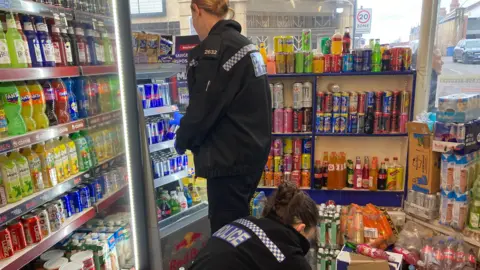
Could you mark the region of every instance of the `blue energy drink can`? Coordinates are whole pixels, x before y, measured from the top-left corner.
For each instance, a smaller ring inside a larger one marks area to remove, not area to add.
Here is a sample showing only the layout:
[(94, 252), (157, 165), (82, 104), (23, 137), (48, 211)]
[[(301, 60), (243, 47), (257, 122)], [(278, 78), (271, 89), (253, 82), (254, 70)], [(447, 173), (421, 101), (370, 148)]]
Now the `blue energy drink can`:
[(147, 141), (149, 145), (154, 144), (153, 139), (153, 135), (152, 135), (153, 133), (151, 128), (151, 124), (149, 123), (147, 123), (146, 126), (146, 131)]
[(152, 104), (152, 84), (145, 84), (144, 86), (145, 96), (147, 107), (147, 108), (151, 108), (153, 107)]
[(159, 97), (160, 95), (159, 90), (160, 92), (159, 85), (157, 84), (152, 84), (152, 101), (151, 106), (154, 107), (158, 107), (159, 105)]
[(353, 70), (353, 55), (351, 54), (344, 54), (343, 56), (343, 60), (342, 71), (345, 72), (352, 72)]
[(324, 131), (324, 113), (317, 112), (316, 115), (316, 132), (319, 133), (323, 133)]
[(185, 153), (185, 155), (183, 155), (182, 160), (182, 165), (184, 168), (188, 168), (188, 157)]
[(335, 114), (336, 113), (340, 113), (341, 107), (341, 100), (342, 96), (340, 92), (334, 92), (333, 95), (333, 108), (332, 112)]
[(340, 133), (340, 113), (334, 113), (333, 116), (332, 121), (333, 133)]
[(95, 185), (91, 182), (93, 181), (87, 181), (89, 182), (84, 182), (84, 184), (88, 189), (90, 197), (89, 196), (90, 204), (90, 205), (94, 205), (95, 204), (97, 200), (96, 191)]
[(176, 159), (174, 156), (173, 158), (169, 158), (168, 163), (169, 161), (169, 169), (171, 173), (173, 173), (177, 172), (176, 163)]
[(348, 133), (357, 133), (358, 120), (358, 116), (357, 113), (351, 113), (348, 115), (347, 132)]
[(325, 113), (324, 116), (324, 132), (327, 133), (332, 133), (332, 113)]
[(373, 91), (369, 91), (367, 92), (366, 93), (366, 100), (367, 108), (370, 107), (374, 108), (375, 104), (375, 93)]
[(90, 194), (89, 189), (87, 186), (81, 185), (80, 187), (79, 185), (80, 201), (83, 209), (85, 209), (91, 207)]
[(341, 108), (340, 112), (343, 114), (348, 113), (349, 111), (349, 92), (342, 92), (341, 95)]
[(302, 139), (302, 146), (303, 152), (301, 153), (306, 154), (311, 154), (312, 152), (311, 153), (312, 147), (312, 142), (310, 138), (306, 138), (308, 139)]
[(363, 71), (371, 71), (372, 65), (372, 50), (370, 49), (366, 49), (362, 51), (363, 65)]
[(166, 176), (174, 173), (174, 171), (170, 172), (169, 160), (168, 162), (168, 160), (163, 160), (165, 161), (161, 161), (161, 167), (163, 172), (163, 176)]
[(393, 97), (392, 96), (392, 92), (390, 91), (384, 91), (383, 100), (383, 113), (391, 114), (392, 110), (392, 101)]
[(72, 207), (70, 202), (69, 195), (67, 194), (62, 194), (60, 197), (60, 198), (62, 202), (65, 214), (67, 218), (72, 216)]
[(347, 127), (348, 118), (348, 114), (347, 113), (343, 113), (341, 114), (340, 115), (340, 121), (339, 125), (340, 125), (339, 133), (346, 133)]
[(79, 213), (83, 211), (83, 208), (80, 199), (80, 194), (79, 190), (75, 189), (68, 193), (68, 195), (70, 202), (72, 214), (74, 214)]
[(184, 169), (186, 168), (184, 168), (182, 162), (183, 164), (182, 156), (177, 156), (176, 159), (176, 167), (178, 171), (180, 171)]
[(100, 176), (97, 176), (95, 181), (96, 183), (97, 196), (98, 200), (102, 199), (105, 193), (105, 188), (104, 190), (105, 185), (104, 183), (104, 179), (102, 175), (98, 175)]
[(147, 101), (145, 93), (145, 89), (144, 85), (138, 85), (137, 88), (139, 92), (142, 99), (142, 105), (143, 109), (149, 108), (147, 106)]

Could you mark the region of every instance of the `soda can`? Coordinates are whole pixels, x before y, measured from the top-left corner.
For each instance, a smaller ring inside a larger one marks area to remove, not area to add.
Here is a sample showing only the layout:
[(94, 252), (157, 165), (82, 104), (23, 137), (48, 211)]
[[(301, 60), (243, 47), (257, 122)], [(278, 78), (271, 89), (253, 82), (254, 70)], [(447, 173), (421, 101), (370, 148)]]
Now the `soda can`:
[(329, 73), (332, 72), (332, 55), (330, 54), (325, 54), (324, 57), (325, 60), (324, 61), (325, 65), (324, 63), (324, 71), (325, 73)]
[(312, 109), (310, 108), (304, 108), (303, 113), (304, 114), (303, 119), (302, 132), (311, 132), (312, 130)]
[(35, 215), (37, 215), (39, 219), (40, 229), (41, 233), (43, 237), (47, 237), (51, 232), (51, 230), (49, 218), (47, 210), (43, 208), (41, 208), (34, 211)]
[(283, 178), (283, 172), (279, 171), (281, 172), (274, 172), (273, 175), (273, 182), (275, 187), (278, 187), (280, 184)]
[(382, 133), (390, 133), (391, 131), (391, 114), (389, 113), (383, 113), (382, 118)]
[(358, 127), (357, 129), (357, 133), (363, 134), (365, 129), (365, 114), (363, 113), (358, 113), (357, 127)]
[(293, 111), (293, 131), (296, 132), (301, 132), (302, 130), (304, 114), (302, 110), (303, 109), (297, 109)]
[(302, 46), (301, 49), (305, 51), (311, 51), (312, 49), (312, 30), (310, 29), (302, 29), (302, 37), (301, 42)]
[(364, 92), (360, 92), (358, 95), (358, 113), (365, 113), (366, 97), (366, 93)]
[(294, 170), (293, 172), (292, 170), (291, 177), (291, 181), (296, 184), (297, 187), (300, 187), (301, 185), (301, 171), (299, 170)]
[(283, 52), (288, 53), (293, 53), (294, 51), (294, 40), (293, 36), (284, 36), (283, 39)]
[(395, 112), (393, 112), (391, 118), (391, 132), (395, 133), (399, 132), (400, 128), (399, 124), (400, 122), (399, 114)]
[(150, 123), (146, 123), (146, 129), (147, 141), (149, 145), (154, 144), (153, 139), (153, 132), (151, 128), (151, 124)]
[(305, 108), (312, 108), (313, 106), (313, 101), (312, 97), (313, 93), (313, 86), (311, 82), (305, 82), (303, 83), (302, 92), (303, 96), (302, 97), (303, 102), (302, 103), (302, 107)]
[(23, 224), (19, 221), (18, 220), (14, 220), (7, 227), (10, 233), (11, 237), (11, 241), (13, 248), (14, 251), (18, 251), (23, 249), (27, 246), (27, 242)]
[(341, 95), (341, 107), (340, 112), (343, 113), (348, 113), (349, 111), (349, 93), (347, 92), (342, 92)]
[[(160, 161), (161, 171), (163, 172), (163, 176), (166, 176), (174, 173), (174, 171), (170, 171), (170, 167), (169, 162), (168, 160), (162, 160), (164, 161)], [(106, 192), (104, 189), (104, 194), (106, 194)]]
[(301, 173), (301, 187), (306, 188), (310, 188), (311, 176), (310, 170), (302, 170)]
[[(60, 196), (60, 200), (62, 203), (62, 205), (64, 212), (65, 217), (67, 218), (71, 217), (74, 212), (72, 212), (72, 206), (71, 204), (69, 195), (65, 193)], [(39, 214), (38, 214), (39, 216), (41, 215)]]
[(62, 224), (61, 221), (61, 215), (60, 211), (58, 207), (55, 203), (50, 203), (45, 206), (49, 216), (50, 226), (52, 232), (59, 230)]
[(331, 41), (329, 37), (325, 37), (320, 40), (321, 50), (322, 54), (327, 55), (325, 54), (330, 54), (331, 50)]
[(282, 108), (278, 108), (274, 110), (274, 133), (284, 133), (284, 109)]
[(271, 171), (269, 172), (273, 172), (274, 164), (273, 165), (274, 161), (273, 162), (274, 158), (272, 155), (269, 155), (267, 161), (265, 165), (265, 167), (264, 171), (266, 172)]
[(332, 112), (335, 114), (336, 113), (340, 113), (341, 107), (342, 94), (339, 92), (334, 92), (333, 95), (333, 108)]
[[(92, 183), (94, 186), (95, 192), (94, 192), (96, 199), (94, 200), (98, 201), (103, 198), (103, 193), (101, 181), (102, 178), (100, 177), (94, 177), (96, 178), (92, 179)], [(162, 175), (163, 177), (163, 172)]]
[(401, 71), (401, 70), (403, 66), (402, 60), (403, 58), (403, 53), (402, 49), (397, 47), (398, 48), (393, 48), (390, 50), (391, 54), (391, 67), (393, 71)]
[(274, 101), (274, 85), (271, 83), (269, 83), (269, 87), (271, 95), (271, 101), (273, 107)]
[(61, 199), (57, 199), (51, 202), (54, 203), (55, 203), (59, 209), (59, 211), (61, 219), (62, 224), (65, 223), (66, 219), (66, 215), (64, 210), (63, 203)]
[(178, 169), (176, 165), (177, 165), (176, 160), (176, 158), (174, 157), (170, 157), (168, 161), (169, 161), (169, 166), (170, 172), (174, 172), (174, 173), (178, 172)]
[(22, 221), (27, 242), (28, 245), (30, 245), (38, 243), (43, 239), (41, 230), (40, 221), (39, 217), (33, 214), (30, 214), (23, 217)]
[(274, 51), (275, 53), (279, 53), (284, 52), (284, 37), (282, 36), (274, 36), (273, 40), (274, 42)]
[(302, 153), (302, 139), (298, 138), (294, 138), (293, 141), (293, 155), (301, 155)]
[(304, 153), (301, 157), (301, 169), (304, 170), (310, 170), (311, 166), (311, 154)]
[(317, 112), (316, 115), (316, 132), (319, 133), (323, 133), (324, 131), (324, 114), (320, 112)]
[(374, 119), (374, 134), (378, 134), (382, 133), (382, 113), (380, 112), (375, 112)]
[[(295, 73), (304, 73), (305, 55), (303, 51), (299, 50), (298, 50), (294, 52), (295, 62)], [(278, 71), (277, 72), (278, 74)]]
[(356, 113), (350, 113), (348, 116), (347, 133), (355, 133), (357, 132), (358, 122), (358, 114)]
[[(95, 183), (92, 182), (94, 181), (90, 181), (88, 182), (84, 182), (84, 185), (89, 189), (90, 199), (90, 205), (94, 205), (97, 201), (96, 188)], [(65, 210), (65, 215), (68, 217), (72, 214), (68, 215)]]
[(265, 185), (270, 187), (274, 186), (273, 177), (274, 172), (272, 171), (267, 171), (269, 172), (265, 172)]
[(311, 51), (304, 51), (304, 68), (303, 72), (306, 73), (312, 73), (313, 69), (313, 52)]
[(339, 133), (340, 131), (340, 113), (334, 113), (333, 116), (332, 121), (333, 133)]
[(384, 92), (382, 91), (378, 91), (376, 92), (375, 93), (375, 111), (378, 112), (382, 112), (383, 108), (383, 98)]
[(348, 115), (347, 113), (344, 113), (340, 114), (340, 126), (339, 133), (346, 133), (348, 122), (347, 124), (348, 120)]
[(341, 72), (342, 68), (342, 56), (340, 55), (333, 55), (332, 58), (332, 63), (331, 72), (336, 73), (337, 73)]
[(178, 156), (174, 159), (176, 159), (176, 166), (179, 171), (186, 169), (187, 168), (184, 168), (182, 164), (183, 164), (182, 157), (183, 156), (178, 155), (180, 156)]
[(327, 113), (332, 113), (333, 111), (333, 94), (331, 92), (327, 92), (325, 93), (324, 104), (324, 112)]
[(372, 50), (370, 49), (366, 49), (362, 51), (363, 65), (363, 71), (371, 71), (372, 65)]
[(293, 156), (290, 154), (285, 154), (283, 157), (283, 164), (284, 172), (291, 172), (293, 169)]
[(145, 84), (144, 87), (145, 96), (146, 100), (146, 104), (147, 108), (152, 108), (152, 84)]
[(403, 49), (402, 66), (402, 70), (406, 71), (411, 69), (412, 59), (412, 52), (411, 48), (407, 47), (405, 47), (401, 49)]
[(292, 154), (293, 150), (293, 142), (292, 138), (285, 138), (283, 141), (283, 153), (286, 154)]
[(296, 170), (301, 170), (302, 164), (302, 155), (293, 155), (293, 168), (294, 172)]
[(371, 91), (367, 91), (369, 92), (366, 92), (366, 106), (367, 108), (370, 107), (374, 108), (375, 106), (375, 92)]
[(404, 113), (408, 114), (410, 110), (410, 96), (409, 92), (405, 91), (403, 91), (401, 92), (400, 101), (400, 113)]
[(302, 149), (303, 149), (302, 153), (305, 154), (311, 154), (312, 148), (312, 142), (310, 138), (305, 138), (307, 139), (302, 139)]
[(273, 142), (273, 155), (276, 156), (282, 156), (283, 154), (283, 143), (282, 139), (278, 138), (276, 138)]
[(392, 92), (390, 91), (384, 91), (383, 100), (383, 113), (388, 113), (388, 114), (392, 113)]
[(399, 114), (400, 113), (401, 103), (401, 98), (400, 96), (401, 92), (399, 91), (393, 91), (392, 94), (392, 114), (395, 113)]
[(283, 115), (284, 124), (283, 131), (286, 133), (291, 133), (294, 131), (293, 128), (293, 109), (291, 108), (285, 108), (284, 111), (284, 117)]
[(343, 64), (342, 71), (345, 72), (352, 72), (353, 70), (353, 55), (351, 54), (344, 54), (343, 57)]
[[(80, 194), (78, 190), (74, 189), (68, 193), (68, 195), (71, 207), (72, 214), (74, 214), (79, 213), (83, 211), (83, 208), (80, 199)], [(47, 211), (49, 212), (49, 216), (51, 223), (52, 225), (52, 222), (50, 212), (47, 207)], [(53, 230), (55, 228), (52, 228), (52, 232)]]
[(273, 104), (273, 108), (282, 108), (284, 107), (284, 103), (283, 94), (284, 87), (283, 83), (279, 82), (278, 82), (274, 84), (274, 89), (273, 87), (274, 92), (274, 96), (273, 98), (274, 102)]
[(359, 49), (352, 51), (353, 57), (353, 70), (359, 72), (363, 71), (363, 50)]
[(291, 171), (288, 171), (284, 172), (283, 176), (283, 180), (286, 181), (291, 181), (292, 172)]
[(416, 195), (416, 197), (415, 204), (421, 207), (424, 207), (425, 199), (426, 194), (425, 194), (421, 192), (417, 192)]
[(138, 84), (137, 89), (141, 97), (142, 101), (142, 105), (143, 109), (147, 109), (148, 108), (147, 105), (147, 100), (145, 92), (145, 88), (144, 85), (139, 85)]
[(424, 203), (424, 207), (430, 210), (434, 210), (438, 208), (438, 202), (437, 195), (435, 194), (426, 194), (425, 196)]
[(274, 160), (273, 164), (274, 162), (273, 172), (280, 172), (282, 169), (282, 156), (274, 156)]
[(80, 187), (79, 185), (80, 199), (82, 205), (82, 208), (85, 209), (91, 207), (90, 195), (88, 187), (81, 185)]
[(316, 104), (317, 108), (316, 109), (317, 114), (318, 112), (323, 113), (324, 111), (324, 105), (325, 93), (320, 91), (317, 91), (316, 94), (317, 99)]
[(301, 109), (303, 106), (303, 84), (298, 82), (293, 84), (292, 90), (293, 108), (296, 109)]
[(324, 132), (327, 133), (332, 133), (332, 113), (325, 113), (324, 116)]
[(185, 153), (182, 157), (182, 165), (184, 168), (188, 168), (188, 157)]
[(4, 259), (13, 256), (15, 252), (13, 248), (13, 244), (12, 244), (10, 231), (5, 227), (0, 227), (0, 243), (2, 243), (2, 245), (0, 255), (0, 259)]
[[(286, 60), (287, 54), (285, 53), (281, 53), (281, 52), (279, 53), (275, 53), (275, 57), (276, 71), (277, 74), (282, 74), (286, 73)], [(303, 63), (303, 61), (301, 62)], [(303, 68), (303, 64), (302, 65)]]
[(357, 113), (358, 111), (358, 96), (357, 92), (351, 92), (349, 96), (349, 113)]

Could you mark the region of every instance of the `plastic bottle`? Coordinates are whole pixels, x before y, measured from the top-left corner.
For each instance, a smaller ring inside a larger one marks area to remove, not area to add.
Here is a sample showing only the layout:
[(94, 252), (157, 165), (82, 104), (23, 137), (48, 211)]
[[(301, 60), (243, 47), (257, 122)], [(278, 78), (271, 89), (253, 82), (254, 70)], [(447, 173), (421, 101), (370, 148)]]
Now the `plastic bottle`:
[(345, 30), (343, 37), (343, 53), (348, 54), (350, 53), (351, 40), (350, 36), (350, 32), (349, 27), (346, 27)]
[(340, 34), (338, 29), (336, 29), (334, 35), (332, 36), (331, 49), (331, 53), (334, 55), (341, 55), (342, 53), (342, 35)]
[(396, 186), (396, 182), (397, 176), (396, 177), (397, 171), (394, 163), (390, 164), (388, 158), (385, 159), (385, 160), (387, 172), (387, 181), (386, 179), (387, 185), (387, 190), (395, 190)]
[(54, 79), (51, 84), (55, 91), (55, 113), (57, 117), (59, 125), (60, 124), (71, 122), (70, 121), (70, 117), (68, 105), (68, 92), (65, 85), (61, 79)]
[(170, 206), (167, 199), (162, 194), (157, 202), (158, 206), (159, 204), (161, 218), (164, 219), (169, 217), (172, 215)]
[(70, 118), (71, 122), (72, 121), (78, 120), (78, 105), (76, 97), (73, 90), (75, 87), (75, 82), (70, 78), (65, 78), (67, 79), (63, 79), (63, 81), (67, 90), (68, 98), (68, 106)]
[(0, 68), (10, 68), (11, 66), (10, 54), (9, 53), (8, 45), (2, 24), (1, 22), (0, 25)]
[(398, 163), (398, 159), (397, 157), (393, 157), (394, 162), (394, 166), (397, 173), (396, 174), (396, 190), (403, 190), (404, 180), (404, 170), (403, 166)]
[(57, 179), (58, 183), (62, 183), (65, 178), (65, 174), (62, 160), (61, 155), (60, 148), (58, 147), (57, 140), (56, 140), (50, 139), (52, 140), (47, 140), (45, 143), (45, 148), (48, 149), (52, 149), (54, 161), (54, 166), (56, 171)]
[(100, 106), (100, 110), (102, 113), (111, 111), (112, 110), (111, 105), (112, 101), (110, 89), (109, 84), (106, 78), (99, 78), (98, 80), (97, 78), (98, 92), (99, 102)]
[(179, 187), (177, 191), (177, 196), (181, 212), (186, 211), (188, 209), (188, 205), (187, 200), (184, 194)]
[(43, 178), (42, 172), (41, 161), (38, 155), (33, 151), (32, 151), (31, 147), (26, 147), (21, 149), (20, 153), (27, 159), (29, 167), (29, 172), (31, 176), (31, 178), (33, 182), (34, 192), (38, 192), (44, 189), (45, 188), (45, 184)]
[(74, 175), (78, 173), (79, 173), (79, 169), (77, 153), (75, 144), (68, 136), (64, 136), (62, 137), (61, 137), (60, 141), (65, 145), (68, 156), (69, 165), (70, 171), (70, 175)]
[(17, 30), (21, 37), (24, 42), (24, 48), (25, 52), (24, 53), (28, 67), (32, 67), (32, 61), (30, 55), (28, 42), (26, 37), (23, 31), (21, 22), (20, 21), (18, 13), (13, 16), (15, 17), (15, 21), (17, 28)]
[(66, 66), (67, 64), (67, 58), (65, 48), (65, 42), (63, 38), (60, 33), (60, 30), (58, 26), (55, 22), (54, 19), (48, 19), (47, 22), (50, 26), (51, 32), (51, 38), (54, 50), (54, 53), (56, 66)]
[(105, 144), (105, 142), (103, 132), (99, 131), (100, 130), (96, 130), (90, 133), (93, 141), (94, 147), (97, 157), (98, 161), (101, 162), (106, 159)]
[(6, 39), (12, 68), (28, 68), (27, 59), (25, 53), (25, 43), (17, 29), (17, 25), (16, 24), (15, 19), (12, 13), (7, 13), (6, 17), (7, 25)]
[(337, 157), (336, 169), (337, 175), (337, 184), (336, 188), (339, 189), (343, 189), (346, 185), (346, 181), (347, 177), (346, 172), (346, 164), (345, 166), (346, 160), (346, 156), (344, 152), (340, 152)]
[(372, 53), (372, 72), (379, 72), (381, 71), (382, 63), (382, 56), (380, 46), (380, 41), (379, 39), (375, 39), (375, 44)]
[(26, 128), (25, 123), (21, 115), (21, 102), (18, 90), (13, 82), (6, 82), (0, 84), (0, 95), (3, 102), (4, 106), (5, 113), (8, 125), (8, 135), (12, 136), (17, 135), (26, 134)]
[(377, 188), (379, 190), (385, 190), (386, 188), (386, 184), (387, 172), (385, 164), (385, 162), (381, 162), (381, 165), (378, 173)]
[(7, 158), (6, 153), (2, 153), (4, 154), (0, 154), (0, 163), (1, 177), (3, 181), (7, 198), (8, 203), (13, 203), (18, 201), (22, 199), (22, 184), (21, 184), (16, 165), (13, 161)]
[(24, 15), (20, 17), (23, 24), (23, 29), (25, 36), (26, 37), (28, 46), (30, 58), (32, 65), (32, 67), (43, 67), (43, 61), (42, 54), (39, 41), (37, 37), (37, 33), (33, 26), (30, 15)]
[(22, 81), (17, 81), (15, 83), (20, 95), (21, 101), (21, 114), (24, 121), (26, 125), (28, 131), (31, 131), (36, 130), (36, 124), (33, 118), (32, 119), (33, 107), (30, 91), (24, 82)]
[(455, 259), (457, 244), (456, 240), (452, 237), (448, 237), (446, 243), (444, 247), (443, 255), (444, 257), (444, 261), (443, 265), (445, 269), (452, 269), (455, 263)]
[(90, 157), (91, 163), (92, 161), (92, 166), (97, 166), (98, 164), (98, 160), (94, 145), (94, 143), (92, 138), (87, 130), (82, 130), (78, 133), (80, 133), (80, 135), (84, 137), (87, 142), (88, 147), (90, 151), (89, 150)]
[(54, 140), (56, 140), (56, 144), (58, 147), (60, 151), (60, 155), (62, 163), (64, 173), (65, 177), (66, 178), (72, 175), (73, 175), (71, 165), (69, 159), (69, 154), (67, 146), (65, 140), (61, 140), (62, 138), (63, 137), (59, 137)]
[(362, 171), (361, 160), (359, 156), (357, 156), (356, 159), (354, 169), (353, 179), (354, 183), (354, 188), (357, 189), (362, 189), (363, 185), (362, 176)]
[(454, 266), (455, 265), (454, 269), (464, 269), (467, 259), (466, 252), (463, 240), (459, 240), (458, 243), (456, 250), (454, 250), (455, 256), (454, 254), (455, 262)]
[(180, 212), (181, 211), (180, 206), (176, 192), (177, 191), (172, 190), (170, 193), (171, 198), (170, 198), (169, 202), (171, 209), (172, 215), (174, 215)]
[(70, 138), (74, 141), (77, 153), (79, 168), (80, 171), (85, 171), (91, 168), (92, 166), (92, 162), (90, 158), (90, 149), (88, 148), (88, 144), (85, 138), (82, 136), (77, 132), (78, 133), (73, 133)]
[(366, 155), (364, 158), (364, 165), (362, 171), (362, 185), (363, 189), (369, 189), (369, 159)]
[(46, 109), (46, 105), (44, 93), (43, 88), (38, 81), (27, 81), (27, 86), (29, 90), (31, 96), (33, 113), (32, 115), (36, 125), (36, 129), (41, 129), (49, 127), (49, 119), (45, 113)]
[(337, 185), (337, 180), (338, 182), (336, 175), (337, 177), (335, 170), (336, 159), (337, 157), (335, 152), (330, 153), (330, 157), (328, 165), (328, 171), (327, 176), (328, 174), (327, 184), (327, 188), (330, 189), (335, 189)]
[(72, 50), (72, 42), (70, 37), (68, 34), (67, 30), (67, 26), (60, 23), (58, 26), (60, 30), (60, 34), (64, 42), (64, 46), (66, 61), (66, 65), (69, 66), (74, 66), (74, 62)]
[(314, 188), (317, 189), (322, 189), (322, 179), (323, 175), (321, 162), (320, 160), (316, 160), (315, 162), (314, 169)]
[(369, 176), (369, 190), (374, 191), (378, 190), (377, 189), (378, 173), (378, 158), (374, 156), (372, 159), (372, 165), (370, 169)]
[(183, 191), (183, 192), (187, 202), (187, 206), (190, 207), (192, 206), (192, 198), (188, 189), (185, 185)]
[(100, 34), (100, 37), (103, 43), (103, 45), (104, 53), (103, 51), (104, 63), (106, 65), (112, 65), (114, 56), (113, 55), (113, 48), (107, 31), (102, 22), (99, 22), (99, 28), (98, 30)]
[(267, 62), (267, 51), (265, 45), (264, 41), (263, 43), (262, 41), (259, 46), (259, 51), (262, 56), (262, 57), (264, 61), (265, 66)]
[(86, 43), (86, 50), (88, 50), (89, 58), (89, 64), (92, 65), (98, 65), (98, 61), (96, 53), (96, 47), (95, 32), (92, 25), (86, 23), (85, 28), (85, 33), (87, 42)]
[(74, 27), (75, 27), (75, 31), (76, 41), (78, 49), (79, 65), (88, 65), (90, 62), (90, 54), (88, 48), (87, 41), (85, 37), (85, 32), (83, 27), (81, 23), (76, 23)]
[(104, 45), (102, 38), (100, 36), (100, 32), (99, 34), (100, 29), (99, 29), (97, 24), (93, 24), (93, 28), (95, 40), (95, 52), (97, 59), (97, 64), (99, 65), (103, 65), (105, 64)]
[(201, 203), (201, 198), (196, 186), (193, 185), (193, 183), (189, 183), (188, 188), (190, 193), (192, 197), (193, 206), (194, 205)]
[(77, 78), (73, 78), (74, 83), (73, 92), (75, 96), (77, 101), (78, 111), (78, 117), (80, 118), (84, 118), (88, 117), (88, 111), (89, 107), (88, 98), (84, 90), (85, 90), (86, 86), (86, 81), (85, 77), (79, 77)]
[(70, 44), (70, 49), (72, 57), (72, 65), (76, 66), (80, 65), (79, 62), (79, 53), (78, 48), (77, 39), (75, 35), (74, 29), (72, 21), (68, 21), (67, 24), (67, 34), (69, 38)]
[(41, 163), (42, 171), (42, 175), (44, 182), (44, 187), (49, 188), (55, 186), (58, 182), (57, 173), (55, 168), (54, 149), (49, 147), (43, 142), (35, 145), (33, 149), (40, 159)]
[(22, 186), (22, 196), (28, 196), (34, 193), (34, 184), (32, 180), (29, 167), (28, 160), (17, 151), (19, 150), (15, 150), (9, 153), (9, 157), (16, 165), (20, 182)]
[(428, 238), (426, 239), (425, 240), (424, 245), (420, 252), (420, 260), (419, 264), (425, 269), (429, 269), (433, 255), (433, 247), (432, 238)]
[(88, 110), (88, 116), (93, 116), (99, 113), (98, 108), (97, 96), (96, 91), (97, 93), (97, 87), (96, 82), (89, 77), (86, 77), (86, 82), (84, 86), (84, 93), (86, 96), (88, 101), (88, 105), (86, 106)]
[(39, 42), (42, 55), (43, 62), (43, 66), (48, 67), (55, 67), (55, 57), (54, 50), (51, 38), (48, 32), (48, 29), (43, 17), (39, 16), (34, 17), (38, 40)]
[(109, 77), (109, 83), (111, 95), (112, 105), (112, 110), (120, 109), (121, 104), (120, 103), (120, 90), (118, 76), (112, 75), (110, 76)]
[(327, 187), (328, 185), (328, 161), (329, 157), (328, 156), (328, 152), (325, 151), (323, 154), (322, 169), (323, 174), (322, 177), (322, 185), (323, 187)]
[(45, 113), (47, 116), (49, 120), (49, 126), (53, 126), (58, 124), (58, 121), (56, 113), (55, 114), (56, 108), (56, 102), (55, 95), (56, 97), (55, 91), (50, 82), (50, 81), (47, 80), (43, 82), (43, 89), (45, 100)]

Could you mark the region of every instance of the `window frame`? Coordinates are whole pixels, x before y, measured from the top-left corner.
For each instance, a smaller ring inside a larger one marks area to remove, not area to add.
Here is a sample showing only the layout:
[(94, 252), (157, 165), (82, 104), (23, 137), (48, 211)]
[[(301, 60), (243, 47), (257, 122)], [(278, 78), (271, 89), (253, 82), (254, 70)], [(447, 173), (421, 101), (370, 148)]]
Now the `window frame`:
[[(158, 1), (162, 1), (162, 3), (163, 11), (161, 12), (140, 13), (130, 15), (131, 18), (141, 18), (157, 16), (160, 17), (166, 17), (167, 15), (167, 13), (166, 0), (156, 0)], [(138, 2), (139, 2), (139, 0), (135, 0)]]

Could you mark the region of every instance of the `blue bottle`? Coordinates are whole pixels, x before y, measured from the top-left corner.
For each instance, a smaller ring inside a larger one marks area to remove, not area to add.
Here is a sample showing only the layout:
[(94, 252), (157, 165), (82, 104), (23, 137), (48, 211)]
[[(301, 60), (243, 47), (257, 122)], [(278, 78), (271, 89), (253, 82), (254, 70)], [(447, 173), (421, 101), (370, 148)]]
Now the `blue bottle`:
[(84, 89), (86, 83), (86, 79), (83, 77), (73, 78), (73, 84), (72, 91), (74, 94), (76, 98), (78, 110), (78, 117), (80, 118), (84, 118), (88, 117), (88, 99), (83, 89)]
[(92, 25), (88, 24), (86, 24), (86, 29), (85, 34), (86, 32), (87, 46), (86, 50), (87, 49), (90, 56), (90, 65), (98, 65), (98, 62), (95, 48), (96, 44), (95, 32)]
[(78, 106), (75, 94), (74, 95), (73, 89), (75, 85), (74, 81), (70, 78), (65, 78), (67, 79), (63, 79), (65, 85), (68, 93), (68, 104), (70, 117), (71, 121), (79, 120), (78, 119), (79, 116), (78, 111)]
[(42, 55), (43, 65), (43, 66), (48, 67), (55, 67), (55, 57), (53, 44), (51, 40), (51, 38), (48, 32), (48, 29), (43, 17), (39, 16), (35, 16), (35, 24), (37, 32), (37, 37), (39, 42)]
[(23, 15), (22, 18), (23, 27), (25, 36), (26, 36), (28, 43), (29, 51), (32, 63), (32, 67), (43, 67), (43, 59), (40, 45), (39, 40), (38, 40), (36, 31), (33, 26), (30, 16), (26, 15)]

